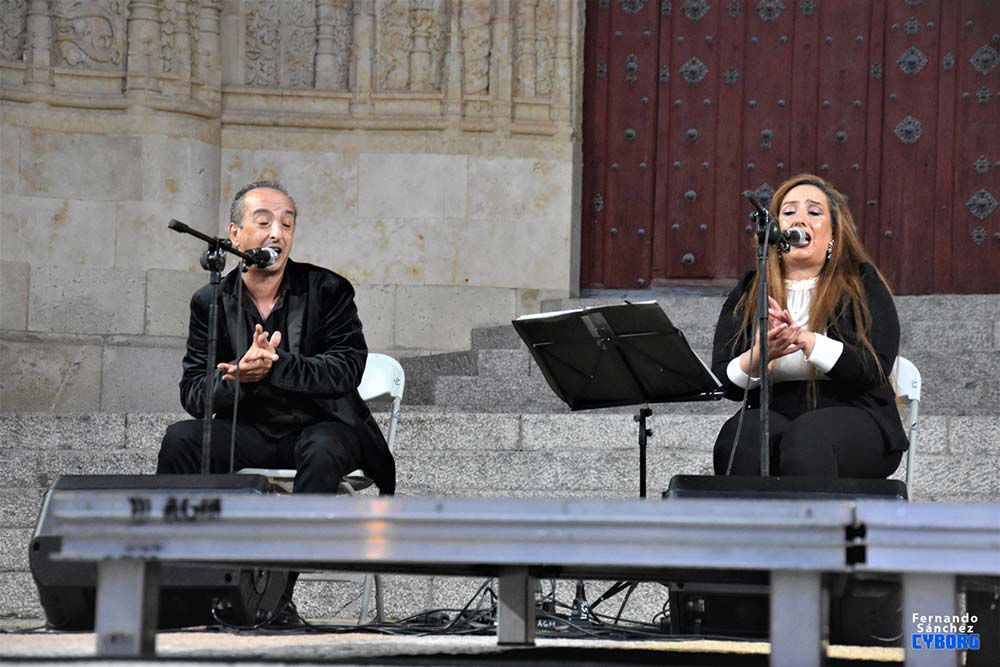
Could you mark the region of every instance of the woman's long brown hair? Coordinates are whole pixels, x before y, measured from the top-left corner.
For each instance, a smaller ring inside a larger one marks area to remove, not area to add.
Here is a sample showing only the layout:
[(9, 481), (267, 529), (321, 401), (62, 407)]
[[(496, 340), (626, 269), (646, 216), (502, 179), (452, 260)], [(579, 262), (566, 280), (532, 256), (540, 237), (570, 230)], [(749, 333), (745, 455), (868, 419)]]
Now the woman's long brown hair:
[[(879, 279), (888, 287), (888, 283), (871, 261), (857, 234), (853, 218), (843, 195), (827, 181), (813, 174), (800, 174), (789, 179), (780, 185), (771, 200), (769, 210), (776, 221), (781, 204), (789, 191), (796, 186), (806, 184), (815, 186), (826, 195), (831, 220), (833, 245), (832, 254), (819, 273), (816, 291), (809, 308), (809, 329), (814, 332), (825, 332), (844, 308), (851, 307), (857, 328), (856, 332), (837, 332), (841, 337), (854, 334), (861, 345), (877, 360), (876, 354), (868, 334), (871, 323), (871, 314), (860, 272), (860, 265), (867, 262), (873, 266)], [(785, 285), (782, 265), (777, 252), (769, 256), (766, 268), (769, 294), (783, 307), (787, 306)], [(738, 302), (736, 312), (741, 313), (742, 326), (734, 344), (734, 353), (744, 330), (748, 330), (755, 318), (756, 296), (759, 285), (759, 275), (755, 273), (750, 286)], [(811, 381), (810, 394), (815, 395)]]

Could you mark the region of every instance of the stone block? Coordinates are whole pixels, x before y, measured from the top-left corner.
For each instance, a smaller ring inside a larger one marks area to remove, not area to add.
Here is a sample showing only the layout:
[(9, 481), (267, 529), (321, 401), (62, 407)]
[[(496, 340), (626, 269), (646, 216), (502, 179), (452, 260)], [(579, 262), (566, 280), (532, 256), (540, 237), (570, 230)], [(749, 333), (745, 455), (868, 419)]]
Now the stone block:
[(152, 336), (170, 336), (187, 337), (190, 314), (190, 300), (194, 292), (209, 282), (209, 274), (204, 271), (196, 272), (153, 269), (146, 272), (145, 333)]
[(2, 528), (0, 532), (0, 571), (23, 570), (28, 570), (28, 561), (29, 545), (32, 534), (32, 528)]
[(51, 264), (66, 266), (110, 267), (114, 262), (115, 244), (114, 219), (106, 202), (19, 196), (5, 193), (0, 200), (0, 232), (3, 238), (1, 258), (10, 261), (25, 261), (36, 266)]
[(522, 445), (524, 449), (533, 450), (560, 451), (593, 449), (598, 450), (627, 447), (637, 442), (638, 426), (629, 415), (597, 415), (584, 412), (572, 414), (550, 414), (538, 415), (526, 414), (521, 417), (522, 427)]
[(358, 215), (365, 218), (428, 218), (437, 219), (466, 217), (466, 210), (467, 188), (467, 157), (463, 155), (408, 154), (381, 153), (377, 154), (363, 154), (359, 156)]
[(532, 413), (543, 412), (564, 413), (570, 410), (548, 386), (540, 375), (530, 375), (526, 377), (512, 377), (500, 382), (488, 377), (440, 377), (435, 381), (434, 394), (435, 404), (457, 409), (485, 412), (523, 412)]
[(32, 266), (28, 324), (30, 330), (51, 332), (109, 334), (137, 334), (143, 332), (145, 301), (144, 272), (88, 267), (74, 267)]
[(394, 340), (395, 287), (382, 285), (355, 285), (356, 294), (355, 299), (359, 317), (363, 325), (366, 342), (370, 351), (377, 352), (393, 348)]
[(58, 476), (65, 474), (77, 475), (138, 474), (151, 474), (155, 472), (156, 462), (155, 455), (123, 449), (102, 448), (89, 450), (18, 450), (5, 452), (7, 472), (4, 476), (4, 485), (8, 487), (47, 487), (53, 483)]
[(647, 451), (647, 497), (652, 499), (659, 498), (662, 492), (667, 490), (671, 478), (676, 475), (710, 475), (714, 472), (711, 452), (654, 447)]
[[(565, 161), (499, 157), (485, 158), (469, 158), (468, 173), (468, 218), (472, 220), (494, 220), (503, 224), (511, 220), (533, 220), (539, 229), (549, 226), (565, 227), (567, 241), (564, 247), (554, 248), (557, 252), (566, 254), (568, 263), (569, 246), (568, 237), (572, 206), (572, 162)], [(551, 248), (539, 248), (538, 251), (552, 260)], [(569, 288), (565, 285), (554, 285), (555, 288)]]
[(105, 411), (122, 412), (140, 411), (177, 412), (183, 409), (180, 403), (178, 383), (181, 375), (181, 361), (184, 355), (184, 347), (149, 347), (138, 345), (109, 345), (104, 348), (101, 394), (101, 409)]
[[(300, 577), (296, 585), (294, 598), (299, 614), (308, 619), (348, 619), (355, 622), (359, 617), (362, 591), (361, 573), (321, 572)], [(391, 620), (403, 618), (431, 607), (431, 576), (422, 576), (381, 575), (386, 618)], [(374, 591), (370, 603), (369, 621), (374, 619), (375, 611)], [(356, 581), (337, 581), (337, 577), (348, 579), (353, 577)], [(331, 577), (332, 581), (312, 580), (313, 576), (320, 579)]]
[(430, 451), (464, 450), (469, 451), (508, 451), (522, 448), (519, 439), (519, 416), (514, 414), (446, 413), (408, 412), (404, 401), (396, 435), (395, 452), (399, 455), (419, 454)]
[(168, 426), (178, 421), (191, 419), (190, 415), (178, 412), (173, 414), (155, 413), (151, 414), (133, 413), (125, 415), (125, 447), (151, 457), (155, 458), (159, 450), (162, 438)]
[(984, 457), (996, 459), (1000, 454), (1000, 417), (993, 415), (988, 416), (956, 416), (949, 419), (951, 426), (948, 439), (948, 451), (955, 454), (972, 455), (975, 459)]
[(962, 350), (978, 351), (994, 349), (993, 321), (961, 320), (948, 321), (901, 321), (900, 350), (904, 350), (908, 353), (913, 350), (927, 350), (932, 351), (947, 350), (951, 352)]
[[(918, 422), (916, 434), (916, 448), (915, 452), (918, 456), (925, 453), (942, 454), (949, 450), (951, 439), (949, 435), (949, 425), (954, 423), (955, 417), (924, 415), (918, 417)], [(904, 428), (908, 433), (908, 425), (904, 422)]]
[(30, 572), (25, 570), (17, 571), (0, 571), (0, 608), (4, 617), (9, 617), (29, 619), (44, 619), (44, 612), (38, 598), (37, 588)]
[(0, 261), (0, 307), (0, 329), (21, 330), (26, 329), (28, 304), (30, 264), (26, 262)]
[(72, 134), (33, 130), (24, 136), (20, 144), (20, 166), (17, 194), (98, 201), (142, 200), (142, 140), (136, 137), (87, 134)]
[(488, 377), (500, 381), (513, 377), (523, 377), (529, 375), (531, 366), (533, 362), (526, 346), (519, 350), (477, 350), (477, 366), (480, 377)]
[[(456, 271), (459, 256), (463, 253), (459, 238), (460, 230), (464, 223), (461, 219), (403, 218), (365, 218), (338, 219), (322, 227), (303, 229), (301, 236), (308, 241), (297, 239), (294, 256), (303, 260), (334, 268), (355, 283), (416, 285), (433, 284), (450, 285), (458, 282)], [(350, 243), (343, 243), (344, 238), (351, 239)]]
[[(122, 201), (115, 205), (115, 232), (114, 263), (117, 268), (142, 270), (153, 269), (173, 269), (179, 271), (203, 272), (205, 278), (203, 284), (208, 282), (208, 273), (200, 267), (200, 257), (206, 246), (203, 242), (191, 236), (178, 234), (167, 227), (170, 219), (175, 218), (195, 229), (213, 235), (217, 221), (215, 207), (200, 207), (189, 204), (178, 203), (166, 205), (160, 202), (134, 201)], [(227, 270), (237, 265), (234, 256), (227, 256)]]
[[(142, 169), (142, 199), (148, 202), (159, 202), (171, 205), (186, 204), (209, 210), (208, 219), (215, 223), (219, 194), (220, 154), (219, 146), (187, 138), (148, 135), (141, 137)], [(165, 217), (180, 217), (170, 209), (163, 207)], [(182, 219), (187, 225), (196, 226), (195, 222)]]
[(101, 372), (101, 349), (99, 345), (50, 342), (43, 340), (0, 340), (0, 366), (5, 370), (0, 377), (0, 411), (90, 411), (99, 409)]
[(518, 316), (543, 312), (543, 304), (547, 301), (556, 300), (568, 297), (568, 290), (558, 289), (554, 290), (531, 288), (522, 288), (517, 290), (518, 299), (517, 314)]
[(433, 403), (433, 385), (437, 376), (442, 375), (471, 375), (477, 373), (477, 362), (475, 354), (469, 351), (400, 358), (400, 362), (404, 369), (405, 375), (405, 388), (404, 403), (414, 405), (428, 405)]
[(22, 128), (3, 122), (0, 125), (0, 192), (4, 193), (5, 197), (15, 192), (18, 181), (21, 137), (26, 133)]
[(491, 588), (494, 593), (498, 593), (496, 579), (489, 577), (472, 577), (444, 576), (436, 575), (431, 578), (431, 589), (430, 604), (424, 608), (439, 609), (461, 610), (471, 601), (470, 610), (477, 608), (477, 602), (481, 602), (483, 608), (488, 608), (492, 599), (487, 595), (481, 598), (487, 588)]
[(557, 216), (544, 218), (517, 218), (497, 217), (468, 219), (460, 228), (456, 245), (459, 251), (454, 254), (452, 283), (497, 287), (559, 289), (568, 290), (570, 282), (570, 238), (571, 226), (568, 212)]
[(1000, 295), (994, 294), (938, 294), (934, 295), (906, 296), (896, 296), (895, 301), (900, 322), (934, 321), (943, 322), (976, 321), (995, 321), (996, 313), (1000, 312)]
[[(638, 497), (638, 457), (634, 449), (608, 447), (602, 450), (589, 449), (540, 452), (543, 456), (542, 467), (555, 467), (557, 478), (555, 484), (547, 485), (548, 489), (574, 490), (578, 492), (594, 492), (606, 497)], [(529, 484), (540, 476), (530, 471), (526, 478)]]
[(0, 489), (0, 527), (9, 528), (31, 528), (35, 526), (41, 508), (42, 500), (47, 489), (40, 487), (32, 488)]
[(93, 412), (77, 414), (15, 413), (0, 414), (0, 441), (2, 449), (40, 449), (53, 450), (76, 449), (87, 450), (105, 448), (124, 448), (126, 443), (125, 434), (125, 416), (121, 414)]
[(512, 326), (508, 324), (502, 326), (476, 327), (471, 332), (472, 349), (517, 349), (525, 344)]
[(292, 150), (288, 151), (264, 149), (251, 150), (226, 148), (221, 151), (222, 170), (221, 185), (222, 219), (228, 222), (228, 210), (236, 192), (245, 185), (259, 180), (277, 180), (285, 186), (295, 202), (298, 212), (296, 240), (309, 239), (311, 231), (358, 214), (358, 156), (347, 153)]
[[(323, 572), (303, 574), (296, 585), (293, 597), (297, 610), (302, 617), (308, 619), (348, 619), (357, 620), (360, 608), (360, 601), (362, 593), (361, 573), (351, 573)], [(313, 577), (321, 578), (326, 580), (313, 580)], [(374, 595), (371, 604), (374, 610)]]
[(917, 459), (914, 471), (914, 494), (921, 500), (941, 502), (950, 502), (954, 499), (972, 495), (1000, 499), (1000, 490), (997, 485), (1000, 473), (996, 456), (967, 456), (959, 457), (949, 454), (929, 454)]
[(513, 290), (497, 288), (472, 288), (456, 286), (428, 286), (401, 286), (397, 288), (396, 325), (396, 346), (403, 347), (447, 351), (466, 349), (470, 347), (469, 331), (474, 327), (509, 321), (515, 312), (515, 294)]

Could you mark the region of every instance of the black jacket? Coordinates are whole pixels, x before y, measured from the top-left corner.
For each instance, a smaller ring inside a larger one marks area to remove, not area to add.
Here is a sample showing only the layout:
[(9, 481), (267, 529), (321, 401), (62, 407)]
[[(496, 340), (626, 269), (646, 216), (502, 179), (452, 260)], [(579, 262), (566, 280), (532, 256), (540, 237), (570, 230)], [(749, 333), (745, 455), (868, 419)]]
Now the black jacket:
[[(310, 408), (329, 419), (353, 427), (363, 443), (364, 469), (383, 493), (393, 493), (395, 488), (395, 464), (384, 437), (357, 391), (366, 363), (367, 349), (354, 300), (354, 289), (348, 280), (328, 269), (288, 260), (284, 281), (288, 330), (281, 332), (290, 353), (281, 353), (262, 382), (269, 383), (293, 401), (311, 402)], [(201, 418), (204, 410), (205, 370), (211, 286), (206, 285), (193, 294), (188, 338), (180, 389), (182, 406), (194, 417)], [(240, 342), (241, 351), (249, 337), (239, 329), (245, 321), (237, 310), (237, 295), (239, 272), (237, 268), (222, 279), (216, 360), (236, 363), (237, 353), (233, 341)], [(217, 415), (231, 415), (235, 399), (234, 382), (221, 381), (222, 371), (216, 371), (214, 378), (214, 409)], [(255, 382), (241, 385), (241, 398), (252, 395)], [(253, 415), (239, 412), (241, 423), (252, 423)]]
[[(882, 431), (886, 448), (890, 451), (906, 450), (908, 444), (895, 401), (894, 389), (882, 378), (889, 376), (897, 355), (900, 333), (898, 317), (892, 297), (872, 266), (863, 263), (859, 268), (872, 319), (868, 336), (876, 352), (877, 360), (858, 342), (857, 328), (852, 309), (845, 304), (840, 305), (825, 335), (844, 343), (843, 353), (827, 375), (828, 379), (816, 382), (816, 407), (851, 406), (862, 408), (873, 417)], [(722, 383), (727, 398), (742, 401), (744, 390), (728, 380), (727, 367), (731, 360), (749, 349), (750, 329), (740, 330), (741, 319), (735, 308), (743, 293), (749, 289), (754, 273), (750, 271), (729, 295), (722, 309), (716, 328), (713, 349), (712, 370)], [(772, 384), (771, 409), (793, 419), (808, 408), (806, 381), (792, 381)], [(760, 388), (750, 390), (750, 407), (759, 407)]]

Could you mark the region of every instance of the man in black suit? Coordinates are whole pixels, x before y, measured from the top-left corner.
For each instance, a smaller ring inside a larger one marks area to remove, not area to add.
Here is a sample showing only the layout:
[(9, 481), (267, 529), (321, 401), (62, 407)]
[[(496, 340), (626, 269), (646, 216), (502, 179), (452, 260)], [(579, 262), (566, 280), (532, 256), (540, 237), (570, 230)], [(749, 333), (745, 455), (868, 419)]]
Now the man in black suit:
[[(211, 472), (229, 472), (231, 419), (236, 403), (237, 359), (240, 388), (233, 467), (296, 468), (294, 490), (298, 493), (335, 493), (342, 476), (361, 467), (384, 495), (395, 492), (395, 463), (382, 434), (356, 390), (364, 371), (367, 349), (350, 282), (332, 271), (289, 259), (298, 215), (294, 202), (280, 183), (268, 181), (252, 183), (237, 191), (230, 209), (229, 237), (236, 249), (273, 248), (279, 255), (269, 268), (233, 269), (222, 281), (217, 354), (220, 362), (211, 381), (216, 417), (212, 424)], [(197, 419), (178, 422), (167, 428), (159, 453), (157, 473), (176, 474), (200, 472), (209, 311), (212, 289), (206, 285), (192, 296), (188, 341), (180, 385), (182, 406)]]

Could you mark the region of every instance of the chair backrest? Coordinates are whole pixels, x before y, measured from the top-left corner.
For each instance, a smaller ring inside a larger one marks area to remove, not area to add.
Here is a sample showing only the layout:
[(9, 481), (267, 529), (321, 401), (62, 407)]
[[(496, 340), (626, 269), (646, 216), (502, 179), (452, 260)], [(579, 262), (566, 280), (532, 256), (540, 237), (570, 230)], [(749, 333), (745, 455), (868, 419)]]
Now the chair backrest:
[(382, 396), (388, 395), (395, 399), (402, 399), (405, 381), (405, 375), (402, 367), (397, 360), (390, 356), (379, 353), (369, 353), (361, 382), (358, 387), (358, 391), (362, 399), (366, 401)]
[(904, 405), (908, 407), (904, 425), (906, 427), (909, 444), (906, 455), (906, 483), (909, 500), (914, 500), (914, 492), (912, 484), (916, 453), (917, 425), (919, 406), (921, 395), (922, 381), (920, 373), (914, 364), (904, 357), (898, 355), (892, 373), (897, 394)]

